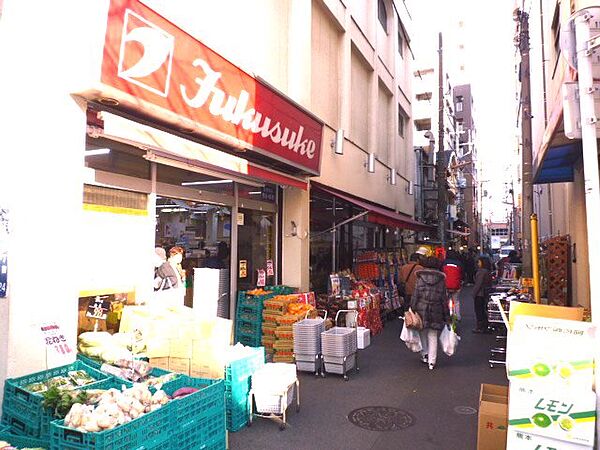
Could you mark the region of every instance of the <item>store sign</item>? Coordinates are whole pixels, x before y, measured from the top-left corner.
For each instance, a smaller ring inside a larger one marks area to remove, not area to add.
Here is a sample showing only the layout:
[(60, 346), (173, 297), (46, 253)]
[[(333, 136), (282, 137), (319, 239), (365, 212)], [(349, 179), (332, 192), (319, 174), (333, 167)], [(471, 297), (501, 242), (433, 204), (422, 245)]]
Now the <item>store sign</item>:
[(9, 227), (8, 210), (0, 207), (0, 298), (4, 298), (7, 296), (8, 282), (8, 245)]
[(106, 320), (110, 305), (110, 301), (108, 296), (101, 297), (97, 296), (89, 302), (86, 317), (94, 319)]
[(49, 350), (54, 351), (59, 354), (62, 355), (68, 354), (72, 352), (71, 348), (68, 345), (66, 339), (59, 326), (55, 323), (47, 323), (49, 324), (44, 324), (40, 327), (46, 349)]
[(237, 216), (237, 225), (240, 226), (244, 226), (245, 222), (245, 217), (244, 213), (238, 213)]
[(247, 260), (240, 260), (239, 263), (239, 278), (246, 278), (247, 276)]
[(257, 271), (258, 273), (257, 287), (264, 287), (266, 284), (266, 273), (264, 269), (260, 269)]
[(266, 263), (267, 268), (266, 269), (266, 275), (269, 276), (274, 276), (274, 267), (273, 260), (267, 260)]
[(144, 112), (150, 115), (158, 114), (157, 108), (191, 121), (213, 133), (244, 142), (250, 150), (283, 162), (311, 174), (319, 175), (320, 155), (323, 124), (270, 87), (246, 73), (137, 0), (111, 0), (102, 66), (102, 83), (142, 101)]

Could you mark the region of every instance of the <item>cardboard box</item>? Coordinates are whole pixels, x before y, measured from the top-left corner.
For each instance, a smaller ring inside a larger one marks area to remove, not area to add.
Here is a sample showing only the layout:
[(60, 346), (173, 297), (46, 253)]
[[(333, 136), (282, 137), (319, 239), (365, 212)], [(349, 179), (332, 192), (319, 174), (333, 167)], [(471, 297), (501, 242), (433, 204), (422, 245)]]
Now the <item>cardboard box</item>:
[(510, 305), (510, 313), (509, 322), (511, 330), (513, 329), (516, 318), (520, 316), (533, 316), (578, 321), (582, 321), (583, 317), (583, 308), (579, 307), (567, 307), (527, 303), (512, 301)]
[(561, 441), (520, 431), (515, 431), (509, 427), (506, 450), (593, 450), (593, 446), (580, 445), (564, 441)]
[(364, 327), (357, 327), (357, 345), (359, 349), (363, 349), (369, 346), (370, 344), (370, 330)]
[(168, 357), (170, 354), (170, 342), (168, 338), (154, 338), (146, 339), (146, 355), (150, 358), (159, 358)]
[(508, 420), (508, 387), (488, 384), (482, 384), (480, 390), (478, 429), (477, 450), (504, 450), (506, 447)]
[(514, 431), (523, 431), (531, 434), (588, 446), (594, 446), (596, 406), (596, 395), (592, 390), (582, 391), (578, 389), (563, 388), (559, 389), (553, 386), (540, 386), (517, 382), (510, 382), (509, 427)]
[(174, 372), (183, 374), (188, 375), (190, 374), (190, 358), (185, 358), (169, 357), (169, 370)]
[(508, 338), (507, 347), (507, 371), (509, 379), (537, 386), (546, 385), (552, 385), (559, 389), (573, 387), (585, 391), (591, 390), (594, 380), (595, 326), (585, 322), (529, 316), (520, 316), (515, 320), (513, 329)]
[(223, 379), (225, 375), (225, 366), (220, 354), (208, 351), (203, 354), (195, 354), (195, 358), (191, 360), (190, 376), (197, 378), (219, 379)]
[(153, 367), (162, 368), (160, 369), (170, 370), (169, 365), (169, 358), (167, 357), (157, 357), (155, 358), (150, 358), (149, 360), (149, 364)]
[(193, 341), (190, 339), (180, 339), (171, 339), (169, 348), (170, 348), (169, 356), (175, 358), (191, 359), (192, 355)]

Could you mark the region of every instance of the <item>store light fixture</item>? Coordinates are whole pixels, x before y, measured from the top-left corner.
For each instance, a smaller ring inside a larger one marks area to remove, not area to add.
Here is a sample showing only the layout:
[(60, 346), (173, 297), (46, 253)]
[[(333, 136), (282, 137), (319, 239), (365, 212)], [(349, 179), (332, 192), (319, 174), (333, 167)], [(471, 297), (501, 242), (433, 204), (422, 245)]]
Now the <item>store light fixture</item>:
[(374, 173), (375, 171), (375, 154), (373, 153), (369, 153), (367, 157), (367, 159), (364, 165), (367, 169), (369, 173)]
[(335, 136), (331, 143), (332, 148), (334, 149), (334, 153), (339, 155), (343, 155), (344, 134), (344, 130), (339, 128), (336, 132)]
[(247, 193), (250, 195), (261, 195), (262, 193), (262, 191), (251, 191)]
[(390, 184), (395, 186), (397, 183), (397, 177), (396, 170), (395, 168), (391, 168), (390, 171), (389, 180)]
[(208, 181), (184, 182), (180, 184), (183, 186), (188, 186), (203, 185), (222, 184), (229, 183), (233, 183), (233, 181), (231, 180), (210, 180)]
[(105, 155), (110, 153), (111, 149), (107, 148), (98, 148), (100, 149), (87, 150), (84, 152), (86, 157), (89, 156)]

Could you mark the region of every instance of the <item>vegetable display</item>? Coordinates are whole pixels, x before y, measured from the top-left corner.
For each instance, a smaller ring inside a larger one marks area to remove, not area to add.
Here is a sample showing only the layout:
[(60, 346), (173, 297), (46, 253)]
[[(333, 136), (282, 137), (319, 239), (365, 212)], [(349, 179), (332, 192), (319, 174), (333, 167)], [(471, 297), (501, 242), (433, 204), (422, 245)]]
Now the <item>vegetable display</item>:
[(57, 376), (42, 382), (31, 383), (31, 384), (24, 386), (24, 389), (33, 393), (43, 393), (53, 388), (64, 390), (70, 390), (96, 382), (97, 380), (92, 377), (84, 370), (77, 370), (73, 371), (69, 371), (67, 376)]
[(131, 388), (120, 391), (113, 388), (103, 393), (96, 406), (74, 403), (64, 421), (65, 426), (86, 432), (98, 432), (114, 428), (129, 422), (143, 415), (160, 408), (170, 402), (167, 394), (161, 390), (157, 390), (153, 395), (145, 384), (136, 384)]

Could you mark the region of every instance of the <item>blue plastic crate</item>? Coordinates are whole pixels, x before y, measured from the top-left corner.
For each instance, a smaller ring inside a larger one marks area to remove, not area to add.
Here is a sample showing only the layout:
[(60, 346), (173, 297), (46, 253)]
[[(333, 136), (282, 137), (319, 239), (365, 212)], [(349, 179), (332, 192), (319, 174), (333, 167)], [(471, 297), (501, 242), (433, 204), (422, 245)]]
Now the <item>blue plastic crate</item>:
[(171, 416), (173, 410), (170, 403), (158, 409), (142, 416), (128, 423), (119, 426), (113, 429), (95, 433), (86, 433), (65, 426), (62, 420), (52, 421), (51, 426), (51, 450), (144, 450), (164, 448), (169, 448), (169, 440), (173, 432)]
[(87, 365), (97, 370), (100, 370), (100, 368), (103, 363), (101, 360), (94, 358), (88, 356), (80, 353), (77, 354), (77, 359), (83, 362)]
[(50, 450), (50, 442), (46, 440), (38, 439), (26, 436), (21, 436), (13, 434), (7, 431), (0, 431), (0, 441), (8, 442), (12, 446), (19, 448), (42, 448)]
[(88, 366), (79, 360), (71, 364), (17, 378), (7, 379), (5, 383), (2, 417), (2, 424), (10, 426), (13, 433), (45, 439), (49, 436), (49, 422), (53, 420), (51, 411), (47, 410), (42, 406), (43, 394), (31, 393), (23, 388), (32, 383), (45, 381), (55, 376), (66, 375), (69, 371), (78, 370), (84, 370), (98, 381), (76, 389), (87, 389), (100, 388), (106, 382), (113, 379), (112, 377)]
[(174, 400), (169, 404), (172, 409), (172, 416), (174, 419), (175, 426), (185, 426), (190, 423), (193, 423), (206, 414), (206, 411), (212, 411), (217, 408), (221, 408), (224, 418), (225, 402), (225, 389), (224, 380), (219, 380), (195, 378), (183, 375), (182, 376), (165, 384), (162, 389), (169, 395), (172, 395), (175, 391), (183, 387), (190, 387), (200, 389), (196, 392), (179, 399)]
[(257, 347), (261, 345), (262, 343), (262, 336), (258, 335), (250, 335), (243, 333), (239, 333), (236, 337), (235, 341), (249, 347)]
[(249, 390), (245, 393), (238, 391), (235, 400), (231, 393), (226, 393), (226, 418), (227, 430), (231, 432), (236, 432), (246, 427), (249, 421), (250, 407), (250, 395)]

